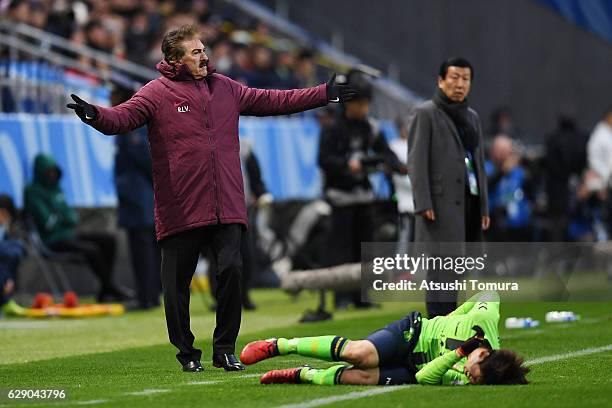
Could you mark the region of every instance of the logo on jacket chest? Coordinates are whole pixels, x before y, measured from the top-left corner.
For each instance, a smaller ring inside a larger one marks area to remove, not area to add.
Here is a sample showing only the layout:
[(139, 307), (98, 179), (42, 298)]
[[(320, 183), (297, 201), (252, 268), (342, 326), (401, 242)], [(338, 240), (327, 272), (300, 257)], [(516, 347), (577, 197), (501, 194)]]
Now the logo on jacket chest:
[(189, 106), (187, 105), (183, 105), (185, 106), (179, 106), (177, 107), (177, 111), (180, 113), (189, 112)]

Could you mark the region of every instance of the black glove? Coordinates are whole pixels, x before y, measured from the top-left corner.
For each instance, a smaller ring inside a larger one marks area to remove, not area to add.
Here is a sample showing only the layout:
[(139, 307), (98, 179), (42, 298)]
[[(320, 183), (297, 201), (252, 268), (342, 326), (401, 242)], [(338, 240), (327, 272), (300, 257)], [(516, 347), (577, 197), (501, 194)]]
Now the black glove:
[(336, 74), (333, 74), (332, 78), (327, 82), (327, 96), (328, 102), (339, 103), (343, 103), (350, 100), (354, 98), (357, 94), (356, 90), (346, 83), (341, 84), (336, 82)]
[(473, 326), (472, 330), (476, 331), (476, 335), (466, 340), (457, 350), (457, 354), (462, 357), (466, 357), (475, 350), (483, 345), (484, 341), (484, 336), (485, 334), (481, 327), (477, 326)]
[(77, 115), (83, 122), (87, 122), (92, 121), (97, 119), (98, 113), (95, 107), (80, 98), (76, 94), (71, 94), (72, 99), (77, 103), (71, 103), (66, 105), (68, 109), (73, 109)]

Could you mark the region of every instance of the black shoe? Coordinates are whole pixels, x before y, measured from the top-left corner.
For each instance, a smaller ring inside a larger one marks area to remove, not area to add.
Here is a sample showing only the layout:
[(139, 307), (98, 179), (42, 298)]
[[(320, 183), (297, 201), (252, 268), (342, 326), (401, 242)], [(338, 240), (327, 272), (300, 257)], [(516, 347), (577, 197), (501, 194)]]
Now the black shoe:
[(183, 364), (182, 370), (185, 372), (199, 372), (204, 371), (204, 369), (200, 362), (201, 361), (196, 360), (188, 362), (184, 366)]
[(128, 288), (121, 286), (115, 286), (111, 289), (110, 293), (113, 297), (114, 296), (117, 301), (127, 301), (131, 300), (135, 298), (135, 292), (132, 290)]
[(236, 358), (234, 354), (214, 354), (212, 360), (213, 366), (217, 368), (223, 368), (227, 371), (241, 371), (246, 369), (243, 364)]
[(323, 321), (332, 319), (332, 314), (323, 310), (319, 309), (315, 311), (307, 310), (299, 321), (299, 323), (306, 323)]
[(244, 310), (251, 311), (256, 310), (257, 306), (249, 299), (247, 299), (242, 301), (242, 307)]
[(367, 301), (358, 301), (360, 302), (355, 302), (355, 308), (360, 309), (379, 309), (381, 305)]
[(119, 287), (112, 287), (105, 290), (103, 289), (98, 293), (97, 298), (98, 303), (124, 302), (134, 299), (134, 292), (127, 288)]
[(142, 303), (134, 299), (128, 301), (123, 304), (124, 306), (125, 311), (144, 311), (151, 310), (157, 307), (151, 303)]

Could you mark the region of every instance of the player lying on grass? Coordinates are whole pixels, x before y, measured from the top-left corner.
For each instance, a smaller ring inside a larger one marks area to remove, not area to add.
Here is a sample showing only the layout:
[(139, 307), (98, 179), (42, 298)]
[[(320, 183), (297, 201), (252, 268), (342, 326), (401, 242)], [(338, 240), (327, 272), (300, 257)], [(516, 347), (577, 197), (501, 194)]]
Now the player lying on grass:
[(344, 384), (365, 385), (427, 384), (436, 385), (489, 384), (528, 384), (525, 376), (530, 370), (523, 365), (523, 359), (510, 350), (499, 349), (498, 327), (500, 300), (496, 292), (481, 292), (471, 298), (447, 316), (439, 316), (432, 319), (421, 318), (420, 313), (412, 312), (405, 317), (373, 333), (363, 340), (352, 341), (342, 336), (324, 336), (288, 339), (284, 338), (257, 341), (247, 344), (239, 357), (244, 364), (252, 364), (265, 359), (281, 355), (295, 354), (330, 361), (340, 361), (345, 362), (325, 369), (305, 367), (270, 371), (261, 377), (260, 383), (304, 383), (326, 385)]

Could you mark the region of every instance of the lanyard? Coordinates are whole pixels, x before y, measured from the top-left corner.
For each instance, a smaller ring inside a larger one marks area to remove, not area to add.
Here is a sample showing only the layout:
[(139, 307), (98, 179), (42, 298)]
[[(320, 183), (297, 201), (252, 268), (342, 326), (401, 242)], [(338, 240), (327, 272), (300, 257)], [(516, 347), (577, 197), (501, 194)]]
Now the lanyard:
[(474, 166), (474, 162), (470, 151), (466, 150), (465, 155), (465, 161), (469, 190), (472, 195), (479, 196), (479, 190), (478, 185), (477, 178)]

